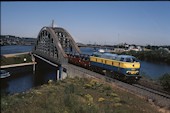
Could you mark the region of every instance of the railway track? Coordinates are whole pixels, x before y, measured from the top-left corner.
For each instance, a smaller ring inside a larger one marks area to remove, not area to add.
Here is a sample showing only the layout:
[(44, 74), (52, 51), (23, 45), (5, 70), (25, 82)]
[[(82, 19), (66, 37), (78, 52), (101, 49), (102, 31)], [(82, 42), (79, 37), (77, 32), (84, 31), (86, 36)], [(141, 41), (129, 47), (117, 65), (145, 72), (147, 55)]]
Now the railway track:
[(150, 102), (150, 103), (154, 103), (154, 104), (159, 106), (162, 107), (166, 107), (170, 108), (170, 95), (167, 94), (162, 92), (156, 91), (156, 90), (145, 87), (138, 84), (132, 84), (132, 85), (115, 79), (109, 77), (105, 75), (100, 74), (86, 69), (81, 67), (76, 66), (71, 64), (68, 65), (70, 66), (76, 70), (82, 72), (80, 73), (84, 73), (83, 75), (93, 76), (94, 77), (105, 80), (108, 82), (113, 83), (115, 83), (117, 86), (127, 90), (130, 92), (146, 98), (146, 100)]
[(140, 96), (145, 97), (146, 100), (153, 104), (153, 103), (158, 106), (163, 107), (165, 107), (170, 108), (170, 95), (169, 95), (165, 93), (160, 92), (146, 87), (136, 84), (131, 84), (125, 83), (121, 81), (106, 77), (104, 78), (108, 79), (113, 82), (120, 87), (124, 88), (122, 89), (126, 89), (130, 92), (136, 94)]
[(134, 84), (132, 85), (138, 88), (142, 89), (155, 94), (159, 95), (168, 99), (170, 99), (170, 95), (169, 95), (165, 93), (160, 92), (156, 90), (148, 88), (138, 84)]

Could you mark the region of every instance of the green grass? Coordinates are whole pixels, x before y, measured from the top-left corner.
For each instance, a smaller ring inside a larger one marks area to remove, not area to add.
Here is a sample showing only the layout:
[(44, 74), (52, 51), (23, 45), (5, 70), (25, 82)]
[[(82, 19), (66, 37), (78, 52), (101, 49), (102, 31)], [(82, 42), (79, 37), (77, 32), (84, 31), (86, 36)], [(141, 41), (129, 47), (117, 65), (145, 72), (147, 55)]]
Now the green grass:
[[(7, 57), (1, 56), (1, 65), (5, 65), (16, 64), (24, 63), (32, 62), (31, 57), (29, 54), (21, 54), (23, 55), (18, 55), (10, 57)], [(24, 62), (24, 58), (28, 59), (25, 61), (27, 62)]]
[[(62, 81), (57, 82), (55, 81), (49, 83), (22, 93), (18, 94), (5, 96), (1, 97), (1, 112), (4, 113), (9, 113), (13, 112), (18, 113), (158, 113), (157, 109), (153, 107), (143, 99), (140, 98), (134, 95), (117, 88), (113, 87), (110, 85), (96, 79), (79, 78), (77, 77), (75, 78), (68, 78)], [(87, 88), (86, 84), (89, 84)]]

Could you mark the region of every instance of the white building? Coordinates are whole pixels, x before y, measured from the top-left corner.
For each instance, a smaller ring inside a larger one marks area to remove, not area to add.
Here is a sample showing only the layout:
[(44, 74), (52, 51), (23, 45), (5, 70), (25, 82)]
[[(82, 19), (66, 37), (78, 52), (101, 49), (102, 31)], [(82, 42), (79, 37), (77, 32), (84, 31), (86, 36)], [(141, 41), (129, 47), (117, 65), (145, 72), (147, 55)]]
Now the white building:
[(137, 47), (133, 46), (129, 46), (128, 50), (131, 51), (131, 50), (134, 51), (142, 51), (142, 50), (141, 46), (135, 46)]

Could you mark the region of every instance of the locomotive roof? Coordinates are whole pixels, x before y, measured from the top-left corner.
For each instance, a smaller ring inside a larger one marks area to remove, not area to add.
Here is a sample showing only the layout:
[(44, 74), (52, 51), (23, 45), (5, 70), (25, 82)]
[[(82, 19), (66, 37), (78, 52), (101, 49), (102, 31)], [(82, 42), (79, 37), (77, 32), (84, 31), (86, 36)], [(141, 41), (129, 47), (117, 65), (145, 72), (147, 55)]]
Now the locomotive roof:
[(105, 53), (95, 52), (92, 54), (97, 55), (104, 57), (106, 56), (110, 57), (114, 57), (121, 58), (119, 57), (126, 58), (136, 58), (134, 56), (128, 55), (120, 55), (109, 53)]
[(104, 53), (103, 55), (112, 56), (117, 56), (117, 54), (108, 53)]
[(134, 56), (128, 55), (118, 55), (118, 57), (129, 58), (136, 58)]
[(100, 55), (104, 54), (103, 53), (97, 52), (93, 52), (93, 54)]

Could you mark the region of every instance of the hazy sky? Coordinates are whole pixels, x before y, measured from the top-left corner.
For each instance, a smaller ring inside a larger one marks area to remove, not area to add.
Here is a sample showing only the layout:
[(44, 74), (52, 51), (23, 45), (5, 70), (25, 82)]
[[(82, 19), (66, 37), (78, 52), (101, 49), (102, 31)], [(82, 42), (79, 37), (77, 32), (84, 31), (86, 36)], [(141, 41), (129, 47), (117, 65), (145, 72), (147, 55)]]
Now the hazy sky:
[(72, 36), (76, 42), (88, 43), (95, 44), (93, 43), (102, 44), (113, 44), (124, 43), (145, 45), (149, 44), (154, 45), (170, 45), (170, 1), (156, 2), (148, 2), (136, 1), (138, 2), (130, 1), (123, 1), (119, 2), (115, 1), (111, 2), (92, 2), (88, 1), (84, 2), (68, 2), (63, 2), (1, 2), (1, 35), (13, 35), (21, 37), (34, 37), (36, 38), (41, 28), (45, 26), (49, 26), (54, 18), (54, 20), (56, 25), (65, 28)]

